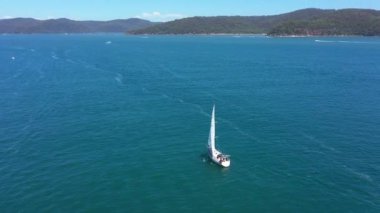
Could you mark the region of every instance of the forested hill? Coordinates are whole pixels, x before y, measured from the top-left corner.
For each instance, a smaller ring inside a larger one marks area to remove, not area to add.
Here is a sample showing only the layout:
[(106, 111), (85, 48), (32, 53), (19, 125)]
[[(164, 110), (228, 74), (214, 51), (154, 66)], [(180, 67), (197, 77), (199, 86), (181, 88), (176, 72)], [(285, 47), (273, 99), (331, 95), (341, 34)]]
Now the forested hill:
[(129, 33), (138, 34), (259, 34), (263, 33), (275, 36), (302, 35), (362, 35), (369, 36), (380, 35), (380, 11), (374, 10), (360, 9), (325, 10), (319, 9), (305, 9), (279, 15), (265, 16), (227, 16), (205, 17), (194, 17), (181, 19), (160, 24), (137, 30), (133, 30)]
[(16, 18), (12, 19), (4, 19), (0, 20), (0, 33), (79, 33), (116, 32), (127, 32), (131, 30), (135, 30), (151, 26), (157, 23), (155, 23), (145, 20), (135, 18), (127, 19), (120, 19), (108, 21), (76, 21), (64, 18), (58, 19), (40, 20), (29, 18)]

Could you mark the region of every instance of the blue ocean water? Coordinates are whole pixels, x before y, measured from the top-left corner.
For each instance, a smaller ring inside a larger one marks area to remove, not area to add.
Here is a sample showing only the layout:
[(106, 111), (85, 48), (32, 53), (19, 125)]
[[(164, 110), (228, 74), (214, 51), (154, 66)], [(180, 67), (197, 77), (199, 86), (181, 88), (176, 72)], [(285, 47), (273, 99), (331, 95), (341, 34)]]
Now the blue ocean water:
[[(126, 212), (380, 212), (380, 38), (347, 37), (303, 38), (272, 38), (256, 36), (129, 36), (118, 34), (91, 34), (85, 35), (0, 35), (0, 212), (82, 211), (101, 212), (109, 211)], [(216, 103), (217, 147), (231, 156), (231, 168), (223, 169), (210, 162), (205, 155), (209, 129), (211, 108)]]

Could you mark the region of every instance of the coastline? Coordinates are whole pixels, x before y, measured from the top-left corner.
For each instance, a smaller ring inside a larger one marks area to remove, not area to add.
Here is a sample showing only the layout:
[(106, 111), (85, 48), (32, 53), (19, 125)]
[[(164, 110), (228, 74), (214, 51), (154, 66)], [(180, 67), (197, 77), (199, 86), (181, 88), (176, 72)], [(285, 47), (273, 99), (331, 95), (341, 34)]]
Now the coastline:
[(125, 33), (126, 35), (131, 36), (238, 36), (243, 36), (260, 37), (281, 38), (303, 38), (324, 37), (366, 37), (370, 38), (372, 37), (377, 38), (375, 37), (380, 37), (380, 35), (369, 36), (365, 35), (351, 35), (347, 34), (343, 35), (273, 35), (262, 33), (258, 34), (254, 34), (248, 33), (247, 34), (243, 33), (202, 33), (198, 34), (194, 33), (176, 34), (137, 34)]
[(3, 36), (22, 35), (26, 36), (31, 35), (31, 36), (36, 35), (60, 35), (64, 36), (77, 35), (115, 35), (138, 36), (220, 36), (251, 37), (257, 37), (280, 38), (298, 38), (329, 37), (364, 37), (369, 38), (374, 37), (372, 38), (380, 37), (380, 35), (375, 35), (371, 36), (365, 35), (352, 35), (348, 34), (342, 35), (290, 35), (272, 35), (264, 33), (256, 33), (258, 34), (250, 33), (198, 33), (200, 34), (195, 33), (191, 33), (179, 34), (175, 33), (169, 34), (139, 34), (124, 32), (94, 32), (92, 33), (1, 33), (0, 35)]

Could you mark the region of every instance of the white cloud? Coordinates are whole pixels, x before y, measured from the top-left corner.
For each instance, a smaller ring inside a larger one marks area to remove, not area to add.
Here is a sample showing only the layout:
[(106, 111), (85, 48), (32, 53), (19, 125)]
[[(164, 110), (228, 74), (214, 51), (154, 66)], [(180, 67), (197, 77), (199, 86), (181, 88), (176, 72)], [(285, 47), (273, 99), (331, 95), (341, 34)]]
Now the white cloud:
[(136, 18), (146, 19), (152, 21), (170, 21), (176, 19), (178, 19), (186, 17), (185, 15), (176, 13), (171, 13), (163, 14), (159, 12), (155, 11), (153, 12), (144, 12), (141, 14), (136, 16)]
[(5, 16), (0, 17), (0, 19), (10, 19), (14, 17), (10, 16), (5, 15)]

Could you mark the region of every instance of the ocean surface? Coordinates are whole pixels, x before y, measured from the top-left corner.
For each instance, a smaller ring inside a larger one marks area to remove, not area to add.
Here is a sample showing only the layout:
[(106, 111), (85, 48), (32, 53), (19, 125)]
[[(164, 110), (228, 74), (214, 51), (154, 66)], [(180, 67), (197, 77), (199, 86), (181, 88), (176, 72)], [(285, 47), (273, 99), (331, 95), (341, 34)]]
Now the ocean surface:
[[(120, 34), (87, 34), (79, 35), (0, 35), (0, 212), (239, 212), (380, 212), (380, 37), (271, 38), (260, 36), (128, 36)], [(231, 156), (231, 168), (223, 169), (208, 160), (206, 151), (212, 104), (216, 104), (216, 119), (217, 147)]]

